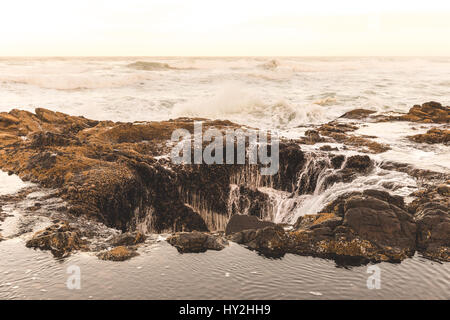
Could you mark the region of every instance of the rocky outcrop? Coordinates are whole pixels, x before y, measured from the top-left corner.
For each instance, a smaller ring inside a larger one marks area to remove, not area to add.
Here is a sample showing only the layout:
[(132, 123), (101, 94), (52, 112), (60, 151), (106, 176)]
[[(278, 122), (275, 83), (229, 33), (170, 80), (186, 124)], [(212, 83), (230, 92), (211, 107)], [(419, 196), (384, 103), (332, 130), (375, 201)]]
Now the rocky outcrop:
[(429, 130), (424, 134), (420, 134), (407, 137), (412, 141), (420, 143), (425, 143), (432, 144), (441, 143), (446, 145), (450, 145), (450, 130), (434, 128)]
[(26, 246), (30, 248), (38, 248), (42, 250), (50, 250), (55, 257), (63, 257), (68, 256), (72, 251), (83, 249), (86, 247), (86, 243), (82, 239), (80, 232), (71, 227), (67, 222), (58, 222), (49, 227), (34, 234), (32, 238), (26, 242)]
[(444, 106), (437, 102), (431, 101), (432, 102), (427, 102), (421, 105), (415, 105), (411, 108), (407, 114), (389, 118), (392, 120), (398, 120), (415, 122), (430, 123), (450, 123), (450, 107)]
[(135, 248), (131, 248), (123, 246), (119, 246), (104, 252), (102, 252), (97, 255), (100, 260), (119, 261), (125, 261), (130, 259), (138, 255), (140, 255), (136, 252)]
[(414, 213), (414, 218), (417, 225), (417, 249), (425, 257), (437, 260), (450, 261), (450, 186), (447, 184), (443, 184), (430, 187), (424, 190), (420, 190), (414, 194), (417, 197), (408, 207), (411, 213)]
[(330, 257), (336, 259), (362, 262), (373, 261), (392, 261), (397, 262), (413, 255), (415, 250), (416, 226), (412, 215), (406, 211), (402, 199), (398, 197), (394, 197), (385, 192), (376, 190), (367, 190), (361, 193), (354, 193), (343, 196), (327, 206), (324, 213), (318, 215), (300, 217), (296, 224), (296, 229), (290, 233), (291, 242), (290, 251), (300, 254), (313, 255), (324, 257)]
[(224, 238), (220, 236), (202, 232), (181, 232), (174, 234), (167, 239), (167, 242), (173, 246), (181, 253), (193, 253), (204, 252), (208, 250), (214, 250), (218, 251), (223, 249), (229, 244)]

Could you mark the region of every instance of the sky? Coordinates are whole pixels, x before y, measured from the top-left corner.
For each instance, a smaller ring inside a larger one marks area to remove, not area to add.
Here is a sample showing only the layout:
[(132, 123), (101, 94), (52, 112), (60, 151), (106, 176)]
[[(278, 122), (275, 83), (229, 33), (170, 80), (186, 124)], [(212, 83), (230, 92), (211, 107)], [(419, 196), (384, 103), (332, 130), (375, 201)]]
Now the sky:
[(450, 56), (450, 0), (379, 0), (375, 1), (355, 0), (299, 0), (295, 1), (279, 0), (230, 0), (224, 1), (204, 0), (30, 0), (2, 0), (0, 4), (0, 56)]

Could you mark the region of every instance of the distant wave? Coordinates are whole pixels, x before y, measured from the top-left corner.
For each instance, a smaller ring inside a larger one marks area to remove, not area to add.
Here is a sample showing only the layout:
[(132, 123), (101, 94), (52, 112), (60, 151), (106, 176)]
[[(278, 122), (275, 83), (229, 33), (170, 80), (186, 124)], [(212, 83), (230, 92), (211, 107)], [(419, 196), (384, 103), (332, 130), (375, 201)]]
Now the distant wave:
[(172, 110), (172, 117), (185, 116), (210, 118), (217, 119), (228, 119), (240, 123), (261, 128), (267, 127), (272, 128), (283, 128), (290, 127), (305, 123), (319, 123), (331, 117), (322, 108), (313, 104), (301, 106), (294, 106), (289, 102), (282, 99), (275, 101), (265, 101), (258, 97), (257, 93), (249, 90), (245, 90), (241, 85), (234, 83), (222, 85), (220, 91), (216, 92), (213, 96), (205, 97), (184, 103), (176, 104)]
[(139, 70), (151, 71), (155, 71), (168, 70), (179, 69), (177, 68), (171, 67), (168, 63), (153, 62), (138, 61), (127, 65), (127, 67)]
[(258, 67), (267, 70), (274, 70), (280, 66), (280, 62), (278, 60), (272, 59), (274, 60), (271, 60), (262, 64), (258, 65)]

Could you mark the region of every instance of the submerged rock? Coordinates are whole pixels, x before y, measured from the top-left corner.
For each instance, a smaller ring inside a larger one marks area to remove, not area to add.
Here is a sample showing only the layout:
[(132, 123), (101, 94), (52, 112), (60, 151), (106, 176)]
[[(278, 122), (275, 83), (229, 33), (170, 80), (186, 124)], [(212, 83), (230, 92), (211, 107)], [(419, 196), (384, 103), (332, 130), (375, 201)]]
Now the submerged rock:
[(130, 259), (135, 256), (139, 255), (134, 248), (131, 248), (123, 246), (119, 246), (104, 252), (102, 252), (97, 255), (99, 259), (103, 260), (118, 261), (125, 261)]
[(202, 232), (184, 232), (176, 233), (171, 236), (166, 241), (173, 246), (181, 253), (193, 253), (204, 252), (208, 250), (215, 250), (219, 251), (225, 248), (228, 244), (227, 240), (220, 236)]
[(50, 250), (55, 257), (64, 257), (69, 255), (73, 251), (86, 248), (86, 243), (81, 238), (80, 232), (69, 226), (69, 224), (65, 222), (60, 222), (34, 234), (32, 238), (26, 242), (26, 246), (30, 248), (38, 248), (42, 250)]

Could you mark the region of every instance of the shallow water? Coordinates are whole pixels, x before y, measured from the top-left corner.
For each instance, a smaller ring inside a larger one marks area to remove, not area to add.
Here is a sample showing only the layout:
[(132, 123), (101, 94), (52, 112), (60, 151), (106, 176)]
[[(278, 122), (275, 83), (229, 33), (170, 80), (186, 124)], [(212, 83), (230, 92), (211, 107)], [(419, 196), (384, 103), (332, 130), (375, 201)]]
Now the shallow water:
[[(64, 260), (55, 260), (50, 253), (26, 248), (21, 238), (1, 242), (2, 263), (0, 267), (0, 299), (372, 299), (450, 299), (450, 265), (433, 262), (416, 256), (399, 264), (382, 263), (377, 265), (381, 270), (381, 289), (368, 289), (366, 282), (371, 273), (367, 273), (367, 266), (353, 267), (349, 269), (338, 267), (332, 261), (289, 254), (280, 259), (268, 259), (233, 243), (221, 252), (211, 251), (199, 254), (179, 254), (177, 250), (164, 241), (146, 245), (139, 249), (140, 256), (126, 262), (111, 262), (98, 260), (95, 256), (85, 253), (78, 253)], [(67, 289), (66, 282), (69, 276), (67, 272), (68, 266), (79, 266), (81, 273), (81, 289)]]

